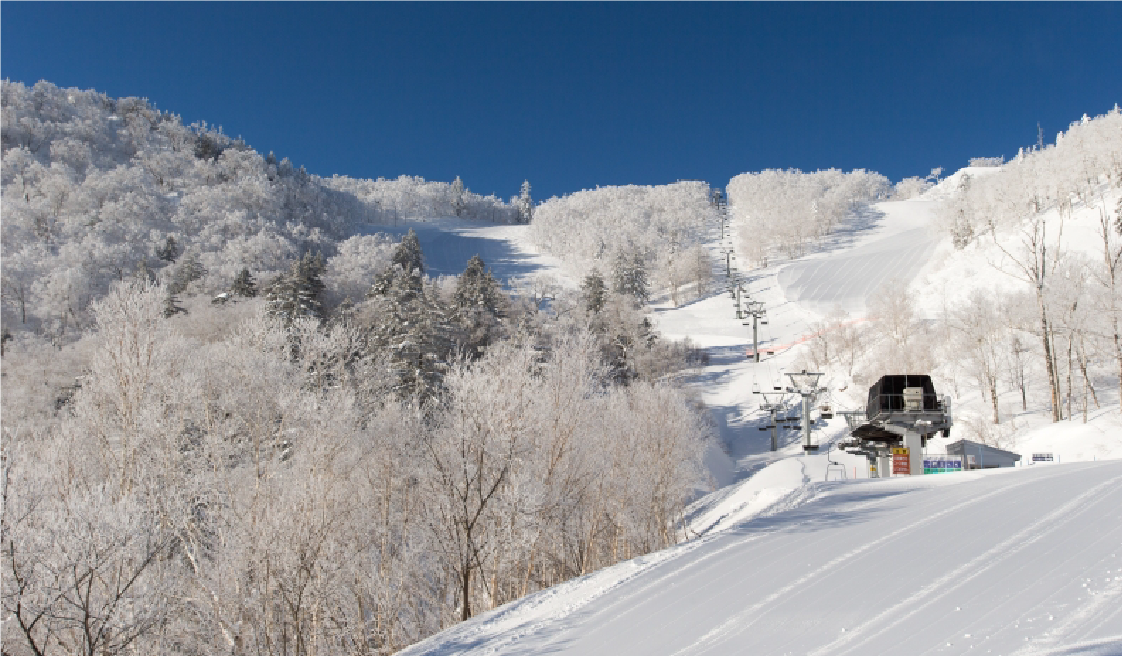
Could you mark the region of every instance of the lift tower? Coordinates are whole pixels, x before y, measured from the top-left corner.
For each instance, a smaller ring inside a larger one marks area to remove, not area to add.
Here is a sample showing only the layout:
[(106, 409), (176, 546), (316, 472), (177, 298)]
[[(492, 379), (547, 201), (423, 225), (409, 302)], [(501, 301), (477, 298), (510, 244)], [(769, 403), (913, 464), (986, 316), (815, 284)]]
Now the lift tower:
[(802, 442), (804, 451), (818, 451), (818, 445), (811, 444), (811, 409), (818, 395), (826, 392), (826, 388), (818, 387), (818, 380), (824, 373), (808, 372), (804, 370), (798, 373), (784, 373), (791, 379), (792, 385), (788, 387), (787, 392), (798, 394), (802, 397)]
[(777, 412), (782, 411), (785, 407), (783, 399), (785, 393), (760, 393), (765, 401), (759, 405), (760, 409), (769, 412), (770, 416), (769, 424), (765, 428), (769, 429), (771, 433), (771, 451), (775, 452), (778, 448), (777, 439)]
[[(754, 358), (755, 362), (760, 362), (760, 355), (758, 345), (758, 323), (767, 324), (766, 315), (763, 302), (750, 300), (746, 304), (748, 307), (747, 311), (753, 318), (752, 324), (753, 328), (753, 344)], [(743, 322), (743, 325), (748, 325), (748, 322)]]

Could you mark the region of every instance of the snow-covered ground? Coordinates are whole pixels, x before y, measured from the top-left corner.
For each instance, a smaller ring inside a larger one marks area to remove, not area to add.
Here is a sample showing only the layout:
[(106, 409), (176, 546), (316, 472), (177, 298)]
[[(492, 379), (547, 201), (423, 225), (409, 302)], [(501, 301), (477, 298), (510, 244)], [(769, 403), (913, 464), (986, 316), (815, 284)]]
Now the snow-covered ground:
[(912, 280), (926, 263), (939, 241), (931, 220), (937, 202), (925, 199), (877, 203), (870, 210), (868, 220), (874, 225), (863, 230), (845, 230), (835, 235), (832, 242), (840, 246), (784, 266), (778, 274), (778, 281), (787, 299), (825, 315), (838, 306), (859, 317), (864, 313), (867, 299), (882, 286), (895, 279), (905, 285)]
[[(1121, 542), (1120, 462), (1123, 452), (1118, 404), (1090, 413), (1089, 422), (1046, 423), (1019, 436), (1018, 453), (1053, 452), (1062, 465), (870, 481), (864, 458), (826, 449), (849, 432), (842, 417), (814, 422), (813, 439), (823, 447), (819, 454), (804, 454), (796, 430), (779, 431), (780, 450), (772, 452), (757, 391), (784, 384), (814, 323), (839, 306), (861, 322), (870, 294), (891, 279), (904, 286), (921, 279), (930, 296), (965, 272), (990, 268), (986, 253), (955, 252), (931, 226), (937, 200), (955, 190), (960, 171), (918, 199), (879, 203), (812, 255), (740, 276), (750, 298), (765, 302), (769, 324), (760, 326), (761, 351), (771, 351), (760, 364), (745, 358), (752, 345), (752, 327), (735, 318), (733, 301), (725, 291), (674, 308), (667, 302), (652, 305), (657, 329), (670, 340), (688, 337), (708, 351), (711, 360), (689, 384), (710, 409), (723, 446), (709, 451), (705, 460), (718, 489), (687, 509), (688, 541), (670, 549), (607, 568), (476, 617), (412, 647), (408, 652), (437, 653), (469, 652), (614, 654), (621, 653), (971, 653), (1030, 652), (1120, 654), (1120, 564)], [(525, 226), (478, 227), (443, 219), (416, 227), (430, 274), (457, 274), (477, 252), (501, 280), (545, 275), (574, 288), (578, 273), (534, 249)], [(838, 409), (861, 407), (866, 393), (828, 375), (826, 400)], [(735, 240), (714, 238), (714, 254)], [(919, 310), (936, 305), (920, 292)]]
[(487, 612), (411, 647), (405, 654), (1007, 654), (1012, 653), (1119, 654), (1123, 499), (1120, 462), (1112, 461), (891, 479), (820, 483), (803, 487), (774, 502), (777, 511), (663, 551), (614, 566)]
[(480, 256), (496, 278), (503, 282), (534, 276), (551, 276), (563, 284), (572, 284), (571, 279), (564, 274), (565, 268), (560, 260), (548, 254), (541, 253), (531, 243), (528, 237), (528, 225), (481, 225), (453, 217), (432, 219), (428, 222), (397, 226), (367, 226), (363, 232), (388, 234), (398, 239), (412, 229), (417, 233), (422, 249), (427, 276), (456, 276), (463, 272), (469, 259), (476, 255)]

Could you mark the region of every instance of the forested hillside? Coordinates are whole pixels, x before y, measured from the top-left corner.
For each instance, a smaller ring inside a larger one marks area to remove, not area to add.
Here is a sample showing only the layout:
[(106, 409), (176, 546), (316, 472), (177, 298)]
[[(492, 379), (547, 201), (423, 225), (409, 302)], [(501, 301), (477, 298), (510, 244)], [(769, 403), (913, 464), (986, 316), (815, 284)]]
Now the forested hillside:
[(531, 226), (533, 240), (547, 252), (571, 261), (578, 269), (612, 276), (616, 280), (641, 275), (651, 290), (667, 290), (676, 306), (680, 301), (680, 289), (691, 285), (697, 297), (704, 293), (711, 271), (711, 257), (703, 246), (717, 226), (719, 216), (711, 203), (711, 190), (705, 182), (682, 181), (664, 186), (607, 186), (550, 199), (536, 207)]
[(468, 259), (460, 276), (427, 276), (425, 246), (412, 229), (398, 241), (381, 234), (352, 235), (360, 224), (393, 224), (448, 215), (484, 222), (527, 222), (532, 209), (529, 184), (509, 203), (473, 194), (457, 182), (322, 180), (201, 124), (190, 127), (142, 100), (7, 82), (3, 85), (3, 517), (3, 650), (7, 653), (390, 653), (475, 613), (592, 570), (675, 543), (685, 504), (708, 485), (700, 460), (712, 437), (703, 413), (673, 382), (692, 355), (688, 345), (660, 339), (635, 294), (602, 289), (559, 293), (547, 301), (509, 293), (479, 256)]
[[(86, 325), (90, 303), (107, 292), (111, 283), (139, 271), (168, 285), (178, 280), (187, 292), (216, 293), (229, 289), (242, 269), (265, 281), (307, 253), (322, 252), (327, 259), (343, 251), (360, 258), (379, 259), (380, 251), (366, 251), (367, 241), (338, 246), (361, 224), (391, 225), (422, 216), (456, 216), (494, 222), (518, 222), (520, 205), (474, 194), (458, 183), (427, 182), (417, 177), (372, 181), (335, 177), (325, 180), (270, 154), (263, 156), (246, 144), (203, 122), (185, 126), (179, 117), (140, 98), (115, 99), (93, 91), (61, 89), (45, 81), (30, 87), (4, 80), (0, 94), (2, 108), (3, 294), (7, 325), (26, 325), (62, 336), (69, 327)], [(348, 270), (353, 264), (328, 261), (329, 270)]]

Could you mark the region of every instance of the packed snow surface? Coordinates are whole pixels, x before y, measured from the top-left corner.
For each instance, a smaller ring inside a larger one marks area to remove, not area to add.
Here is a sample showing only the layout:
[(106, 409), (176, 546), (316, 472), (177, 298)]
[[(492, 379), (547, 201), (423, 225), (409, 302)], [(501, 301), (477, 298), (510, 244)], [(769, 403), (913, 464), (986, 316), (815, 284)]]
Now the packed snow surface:
[(804, 258), (783, 268), (778, 275), (778, 280), (787, 298), (824, 315), (838, 307), (859, 315), (864, 312), (867, 299), (885, 284), (895, 280), (905, 286), (917, 275), (934, 250), (939, 240), (932, 228), (930, 218), (936, 203), (929, 200), (916, 199), (905, 201), (880, 203), (873, 206), (871, 219), (876, 222), (875, 227), (855, 234), (855, 230), (845, 230), (836, 235), (834, 241), (845, 247), (829, 250), (820, 257)]
[(1089, 652), (1119, 655), (1123, 494), (1119, 461), (1099, 462), (889, 479), (820, 483), (805, 488), (810, 498), (792, 509), (755, 519), (656, 554), (626, 562), (509, 604), (454, 627), (408, 649), (406, 654), (991, 654)]

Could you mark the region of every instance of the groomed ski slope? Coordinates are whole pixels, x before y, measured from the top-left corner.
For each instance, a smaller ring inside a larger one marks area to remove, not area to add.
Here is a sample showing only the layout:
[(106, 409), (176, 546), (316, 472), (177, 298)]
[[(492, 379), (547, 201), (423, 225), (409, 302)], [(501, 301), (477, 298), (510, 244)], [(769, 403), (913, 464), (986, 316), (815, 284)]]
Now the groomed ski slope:
[(790, 510), (763, 517), (653, 555), (624, 563), (520, 600), (456, 626), (408, 649), (405, 654), (901, 654), (1120, 653), (1122, 499), (1120, 462), (1101, 462), (921, 477), (822, 483), (803, 488), (798, 495), (812, 498)]

